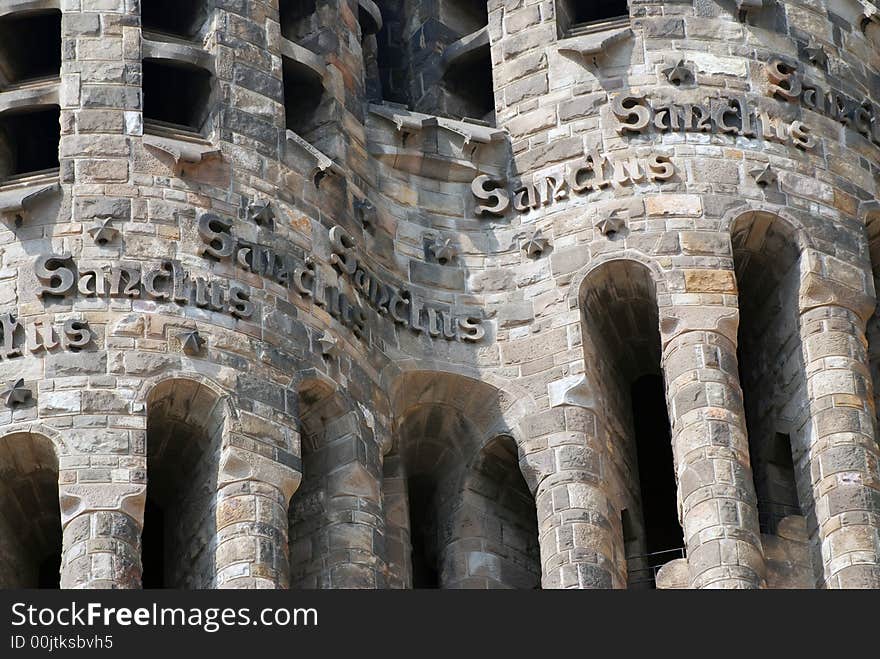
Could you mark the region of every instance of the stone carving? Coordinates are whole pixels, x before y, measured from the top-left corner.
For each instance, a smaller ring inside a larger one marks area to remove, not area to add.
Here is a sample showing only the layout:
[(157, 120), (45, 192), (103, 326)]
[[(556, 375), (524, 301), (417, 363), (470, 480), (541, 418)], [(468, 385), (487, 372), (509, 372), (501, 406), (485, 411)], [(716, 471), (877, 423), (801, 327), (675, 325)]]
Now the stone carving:
[(165, 260), (158, 265), (135, 264), (128, 266), (114, 264), (77, 268), (68, 254), (57, 255), (50, 254), (37, 257), (34, 268), (35, 275), (40, 284), (38, 296), (64, 296), (76, 292), (86, 297), (112, 297), (143, 298), (163, 302), (172, 302), (183, 305), (194, 304), (198, 307), (229, 314), (238, 319), (249, 319), (255, 313), (255, 305), (250, 300), (250, 294), (240, 285), (225, 286), (217, 280), (211, 282), (201, 277), (191, 278), (178, 261)]
[(539, 258), (548, 250), (551, 245), (550, 240), (544, 236), (541, 230), (537, 229), (522, 245), (522, 249), (528, 258)]
[(26, 187), (0, 192), (0, 214), (13, 216), (16, 226), (20, 226), (23, 222), (25, 217), (39, 201), (56, 194), (60, 193), (61, 187), (56, 183), (35, 187)]
[(760, 187), (767, 187), (776, 183), (777, 181), (777, 176), (775, 172), (768, 162), (768, 164), (750, 170), (749, 173)]
[(328, 284), (322, 269), (309, 259), (299, 263), (291, 254), (278, 252), (268, 247), (242, 240), (231, 233), (233, 221), (208, 213), (201, 217), (198, 224), (199, 234), (203, 242), (202, 255), (216, 261), (228, 263), (291, 288), (304, 298), (323, 308), (358, 337), (364, 337), (367, 329), (367, 319), (361, 299), (380, 316), (434, 338), (472, 342), (481, 340), (486, 334), (482, 319), (472, 314), (455, 315), (450, 308), (432, 308), (406, 289), (386, 283), (358, 258), (355, 240), (339, 225), (332, 227), (328, 233), (331, 248), (330, 263), (342, 276), (349, 289), (344, 291), (341, 286)]
[(626, 221), (625, 219), (614, 214), (612, 216), (601, 220), (596, 224), (596, 228), (601, 234), (607, 238), (612, 239), (618, 235), (626, 226)]
[(60, 346), (64, 350), (76, 351), (87, 346), (91, 342), (92, 336), (87, 322), (73, 319), (65, 320), (59, 332), (54, 326), (40, 319), (24, 323), (10, 313), (0, 314), (0, 359), (10, 359), (23, 356), (25, 350), (33, 354), (51, 351)]
[(880, 109), (868, 100), (854, 98), (834, 89), (829, 89), (824, 82), (814, 82), (806, 79), (800, 70), (800, 65), (794, 61), (790, 63), (780, 58), (774, 58), (767, 63), (766, 68), (769, 84), (767, 91), (769, 96), (786, 102), (799, 102), (808, 109), (828, 117), (859, 133), (876, 144), (880, 146)]
[(9, 382), (0, 395), (3, 399), (6, 406), (10, 408), (14, 408), (25, 404), (32, 399), (32, 391), (26, 387), (24, 379), (20, 378), (16, 380)]
[(437, 237), (428, 247), (428, 251), (441, 265), (445, 265), (453, 261), (458, 254), (458, 249), (451, 239)]
[(812, 149), (816, 144), (811, 130), (804, 122), (796, 120), (789, 123), (778, 117), (771, 116), (765, 109), (752, 109), (744, 96), (724, 96), (709, 99), (706, 103), (655, 103), (641, 94), (623, 92), (612, 100), (612, 112), (618, 120), (617, 130), (621, 135), (645, 133), (652, 128), (662, 133), (671, 132), (701, 132), (751, 138), (760, 137), (764, 140), (793, 145), (804, 150)]
[(377, 219), (377, 211), (374, 205), (367, 199), (359, 199), (354, 202), (354, 210), (356, 219), (360, 222), (364, 229), (370, 229), (375, 228)]
[(318, 341), (321, 347), (322, 355), (328, 358), (334, 358), (339, 355), (340, 348), (337, 340), (329, 331), (325, 331)]
[(669, 82), (676, 86), (689, 85), (695, 83), (695, 74), (691, 67), (686, 64), (685, 60), (681, 59), (674, 65), (663, 70), (663, 72)]
[(816, 43), (811, 43), (804, 51), (809, 61), (823, 70), (827, 70), (828, 60), (827, 53), (821, 45)]
[(105, 245), (111, 243), (119, 234), (119, 230), (111, 226), (112, 218), (105, 218), (97, 221), (88, 231), (96, 245)]
[(537, 182), (510, 189), (502, 188), (499, 181), (483, 176), (474, 179), (471, 189), (478, 202), (490, 202), (486, 204), (476, 203), (476, 215), (502, 216), (512, 205), (517, 212), (524, 213), (550, 205), (556, 201), (568, 198), (570, 193), (585, 194), (609, 188), (619, 188), (646, 182), (662, 182), (670, 180), (676, 173), (675, 165), (668, 156), (656, 154), (645, 158), (634, 157), (627, 160), (613, 161), (606, 155), (590, 149), (583, 159), (568, 164), (564, 175), (549, 175)]
[(186, 164), (198, 165), (209, 160), (222, 160), (222, 151), (211, 144), (207, 144), (147, 135), (143, 139), (144, 147), (151, 151), (161, 160), (170, 160), (173, 172), (175, 176), (183, 175)]
[(198, 330), (191, 330), (180, 335), (181, 347), (183, 352), (190, 356), (194, 356), (200, 353), (206, 341), (200, 334)]
[(247, 210), (247, 216), (249, 220), (261, 226), (270, 227), (274, 224), (275, 216), (270, 203), (264, 200), (256, 201), (249, 204)]

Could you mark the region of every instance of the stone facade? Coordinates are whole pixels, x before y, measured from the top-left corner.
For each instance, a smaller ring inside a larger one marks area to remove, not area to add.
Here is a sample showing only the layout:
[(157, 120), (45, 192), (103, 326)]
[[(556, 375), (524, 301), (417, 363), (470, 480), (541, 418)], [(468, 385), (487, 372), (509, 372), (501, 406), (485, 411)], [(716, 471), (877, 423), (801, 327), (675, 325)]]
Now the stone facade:
[(0, 0), (0, 587), (101, 588), (880, 588), (880, 447), (877, 440), (880, 321), (875, 311), (880, 262), (880, 11), (868, 0), (638, 0), (586, 3), (573, 0)]

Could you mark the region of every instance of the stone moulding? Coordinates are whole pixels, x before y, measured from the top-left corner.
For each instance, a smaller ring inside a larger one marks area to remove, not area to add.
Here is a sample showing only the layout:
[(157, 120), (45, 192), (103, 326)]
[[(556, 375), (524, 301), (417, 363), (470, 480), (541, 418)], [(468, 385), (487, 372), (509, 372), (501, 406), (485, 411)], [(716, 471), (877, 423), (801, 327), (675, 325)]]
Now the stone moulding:
[[(345, 173), (344, 169), (292, 130), (288, 129), (286, 133), (286, 152), (293, 157), (294, 162), (303, 165), (302, 170), (309, 169), (308, 177), (318, 188), (322, 179), (328, 175), (344, 177)], [(295, 168), (301, 171), (299, 167)]]
[(604, 54), (610, 47), (633, 36), (632, 28), (626, 27), (568, 38), (558, 42), (558, 53), (563, 54), (572, 54), (581, 56), (586, 60), (592, 60), (594, 65), (600, 56)]
[(441, 57), (441, 66), (444, 72), (455, 66), (458, 61), (480, 50), (489, 48), (489, 37), (488, 26), (485, 26), (471, 34), (465, 36), (449, 45), (444, 51)]
[(195, 45), (177, 41), (164, 41), (159, 37), (145, 32), (142, 45), (144, 59), (170, 60), (184, 62), (203, 69), (214, 75), (215, 71), (214, 56)]
[(370, 154), (395, 169), (431, 179), (460, 183), (470, 182), (477, 174), (484, 173), (504, 178), (508, 159), (506, 146), (507, 131), (478, 124), (411, 112), (402, 107), (389, 105), (370, 105), (370, 114), (394, 125), (398, 133), (402, 135), (403, 145), (371, 141), (369, 145)]
[(371, 0), (358, 0), (359, 14), (359, 21), (363, 34), (376, 34), (381, 31), (383, 24), (382, 14), (380, 8)]
[(281, 40), (281, 52), (282, 56), (300, 64), (306, 67), (316, 74), (322, 81), (326, 78), (327, 69), (325, 61), (323, 57), (294, 42), (282, 37)]
[(0, 17), (15, 13), (28, 11), (57, 9), (61, 9), (61, 0), (0, 0)]
[(199, 164), (211, 159), (222, 159), (222, 151), (211, 143), (194, 141), (169, 137), (161, 137), (153, 135), (145, 135), (143, 139), (144, 147), (151, 151), (161, 159), (171, 158), (174, 175), (180, 175), (186, 164)]
[(41, 200), (52, 195), (61, 193), (61, 185), (56, 181), (48, 183), (42, 180), (42, 182), (9, 189), (0, 189), (0, 214), (12, 214), (29, 213), (33, 206)]
[(57, 77), (47, 79), (0, 93), (0, 114), (15, 109), (32, 108), (46, 106), (59, 106), (59, 92), (60, 82)]

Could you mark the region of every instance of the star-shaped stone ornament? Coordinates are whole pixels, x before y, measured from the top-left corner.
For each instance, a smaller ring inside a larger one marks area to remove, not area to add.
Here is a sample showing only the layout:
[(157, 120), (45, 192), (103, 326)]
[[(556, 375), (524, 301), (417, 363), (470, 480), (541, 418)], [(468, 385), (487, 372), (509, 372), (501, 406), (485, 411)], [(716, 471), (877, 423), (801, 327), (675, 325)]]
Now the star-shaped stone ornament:
[(827, 68), (828, 58), (826, 51), (821, 45), (812, 42), (804, 51), (809, 61), (813, 64), (823, 69), (823, 70)]
[(261, 226), (270, 226), (275, 217), (269, 202), (265, 201), (256, 201), (249, 204), (247, 211), (248, 219)]
[(767, 164), (762, 166), (754, 168), (749, 172), (759, 186), (763, 188), (775, 184), (777, 181), (777, 176), (769, 164)]
[(339, 353), (339, 347), (337, 339), (326, 330), (318, 341), (321, 347), (322, 355), (329, 358), (335, 358)]
[(625, 218), (613, 216), (612, 217), (601, 219), (596, 225), (597, 230), (604, 236), (608, 238), (613, 238), (619, 234), (626, 226)]
[(677, 86), (689, 84), (695, 81), (694, 73), (690, 67), (686, 65), (685, 60), (679, 60), (676, 64), (663, 70), (663, 72), (669, 82)]
[(112, 218), (106, 218), (97, 221), (88, 231), (94, 242), (99, 245), (106, 245), (113, 241), (119, 233), (118, 229), (111, 226)]
[(24, 379), (20, 379), (9, 382), (4, 390), (0, 393), (7, 407), (12, 408), (25, 404), (32, 398), (32, 391), (25, 386)]
[(522, 249), (529, 258), (539, 258), (546, 252), (551, 245), (550, 240), (543, 235), (542, 231), (538, 228), (522, 245)]
[(452, 261), (458, 254), (458, 249), (452, 241), (451, 239), (444, 239), (438, 238), (430, 245), (429, 249), (439, 263), (446, 264)]
[(199, 354), (206, 343), (206, 341), (200, 334), (198, 330), (191, 330), (180, 335), (181, 346), (184, 353), (191, 356)]
[(355, 201), (354, 208), (356, 216), (359, 220), (364, 228), (367, 229), (371, 228), (376, 225), (377, 213), (375, 206), (367, 199), (362, 199)]

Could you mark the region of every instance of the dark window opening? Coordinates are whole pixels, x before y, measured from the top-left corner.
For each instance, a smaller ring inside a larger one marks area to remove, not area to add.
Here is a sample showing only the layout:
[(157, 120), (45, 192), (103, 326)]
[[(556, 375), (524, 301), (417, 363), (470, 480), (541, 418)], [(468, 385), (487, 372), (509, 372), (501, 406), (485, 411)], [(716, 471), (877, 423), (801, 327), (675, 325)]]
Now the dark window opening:
[(476, 119), (494, 124), (495, 100), (491, 58), (488, 46), (466, 54), (453, 62), (444, 77), (444, 86), (449, 95), (447, 113), (454, 117)]
[(758, 508), (760, 524), (762, 533), (773, 534), (777, 533), (779, 523), (787, 516), (802, 514), (799, 503), (791, 444), (789, 434), (776, 433), (769, 446), (761, 465), (757, 469), (761, 483), (755, 483), (758, 491)]
[(146, 501), (142, 544), (143, 589), (160, 589), (165, 587), (165, 513), (153, 497), (149, 497)]
[(629, 18), (628, 2), (624, 0), (557, 0), (557, 20), (560, 27), (561, 36), (575, 36), (583, 27), (590, 31), (596, 28), (600, 28), (607, 24), (612, 24)]
[(435, 529), (433, 505), (434, 488), (430, 480), (424, 477), (410, 477), (408, 484), (410, 519), (410, 539), (412, 551), (412, 588), (417, 589), (436, 589), (440, 587), (439, 569), (437, 563), (438, 559), (434, 539)]
[(155, 122), (159, 124), (195, 132), (201, 132), (209, 112), (212, 81), (210, 71), (191, 65), (165, 60), (144, 59), (143, 66), (144, 117), (146, 122)]
[(317, 127), (320, 117), (319, 108), (323, 99), (324, 93), (323, 81), (319, 75), (304, 65), (285, 57), (283, 63), (286, 127), (306, 139), (308, 134)]
[(62, 551), (59, 532), (57, 546), (53, 552), (43, 560), (38, 569), (38, 589), (60, 589), (60, 573), (62, 557)]
[(59, 169), (58, 151), (60, 136), (60, 109), (54, 107), (11, 111), (0, 115), (0, 181), (7, 179)]
[(141, 5), (142, 28), (146, 31), (156, 32), (190, 39), (196, 35), (205, 21), (205, 0), (142, 0)]
[(290, 41), (299, 42), (316, 30), (316, 17), (317, 4), (315, 0), (282, 0), (279, 4), (281, 31), (283, 36)]
[(377, 60), (382, 99), (396, 103), (403, 104), (409, 103), (409, 95), (408, 86), (410, 79), (407, 72), (408, 60), (406, 45), (403, 35), (402, 23), (404, 19), (403, 13), (393, 13), (383, 8), (383, 27), (376, 36)]
[(41, 12), (14, 13), (0, 19), (0, 90), (27, 81), (49, 77), (54, 77), (60, 75), (61, 59), (61, 12), (56, 10)]
[[(634, 427), (643, 513), (646, 555), (639, 557), (640, 563), (635, 570), (630, 570), (630, 585), (654, 588), (657, 569), (670, 561), (683, 556), (684, 537), (677, 513), (677, 486), (674, 474), (674, 462), (663, 379), (660, 375), (652, 374), (643, 376), (634, 382), (631, 388)], [(626, 542), (627, 529), (624, 525), (624, 537)]]

